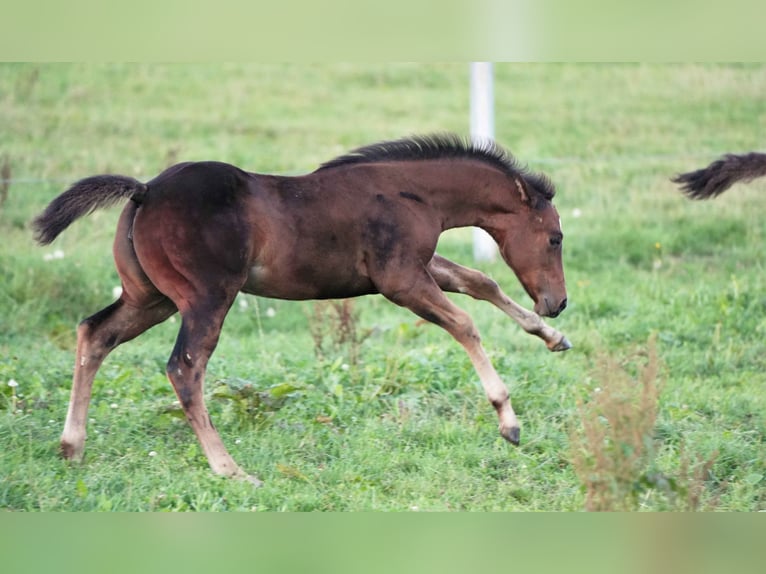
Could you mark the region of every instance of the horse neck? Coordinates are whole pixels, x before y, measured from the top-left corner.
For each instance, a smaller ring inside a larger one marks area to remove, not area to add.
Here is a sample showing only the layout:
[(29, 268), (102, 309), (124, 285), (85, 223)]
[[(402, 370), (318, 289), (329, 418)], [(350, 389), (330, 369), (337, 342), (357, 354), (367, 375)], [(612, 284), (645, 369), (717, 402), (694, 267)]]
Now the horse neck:
[(489, 219), (500, 212), (507, 211), (511, 203), (520, 199), (513, 194), (506, 174), (497, 169), (482, 162), (473, 160), (436, 160), (428, 162), (428, 170), (421, 165), (416, 177), (412, 176), (412, 181), (417, 181), (427, 190), (428, 202), (439, 214), (442, 219), (444, 229), (473, 226), (485, 228)]

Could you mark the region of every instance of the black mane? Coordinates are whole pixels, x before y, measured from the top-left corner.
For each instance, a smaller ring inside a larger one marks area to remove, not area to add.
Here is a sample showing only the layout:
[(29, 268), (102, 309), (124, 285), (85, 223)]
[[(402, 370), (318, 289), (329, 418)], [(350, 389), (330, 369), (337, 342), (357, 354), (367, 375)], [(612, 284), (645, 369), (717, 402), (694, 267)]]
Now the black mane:
[(526, 181), (545, 199), (550, 201), (556, 192), (552, 183), (545, 175), (532, 172), (522, 165), (509, 153), (494, 141), (475, 142), (453, 134), (437, 134), (425, 136), (413, 136), (396, 140), (376, 143), (359, 148), (322, 164), (317, 171), (355, 164), (389, 161), (442, 159), (447, 158), (480, 160), (504, 172), (510, 176), (520, 176)]

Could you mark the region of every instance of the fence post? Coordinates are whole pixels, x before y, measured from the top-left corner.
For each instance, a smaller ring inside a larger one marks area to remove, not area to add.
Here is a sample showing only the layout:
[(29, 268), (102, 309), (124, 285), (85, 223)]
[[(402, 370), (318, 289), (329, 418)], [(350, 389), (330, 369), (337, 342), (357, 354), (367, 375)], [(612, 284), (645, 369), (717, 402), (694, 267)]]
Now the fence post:
[[(493, 84), (493, 67), (491, 62), (471, 62), (470, 67), (470, 133), (473, 141), (478, 142), (494, 139), (494, 107)], [(497, 256), (497, 247), (493, 239), (483, 229), (473, 228), (473, 255), (475, 261), (494, 261)]]

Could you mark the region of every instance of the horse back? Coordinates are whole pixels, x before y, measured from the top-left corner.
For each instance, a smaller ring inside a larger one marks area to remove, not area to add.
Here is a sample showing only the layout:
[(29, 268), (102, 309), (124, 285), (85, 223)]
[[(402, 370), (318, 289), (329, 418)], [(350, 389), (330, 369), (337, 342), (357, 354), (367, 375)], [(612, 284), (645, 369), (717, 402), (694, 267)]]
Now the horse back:
[(406, 193), (377, 166), (373, 169), (333, 170), (294, 177), (254, 174), (221, 162), (196, 162), (173, 166), (149, 182), (145, 201), (135, 218), (135, 235), (140, 259), (142, 250), (157, 262), (156, 266), (173, 267), (186, 276), (194, 272), (209, 279), (225, 274), (242, 282), (242, 289), (260, 295), (288, 299), (338, 298), (376, 292), (377, 276), (403, 264), (421, 266), (427, 264), (433, 254), (440, 229), (438, 222), (428, 220), (426, 204)]

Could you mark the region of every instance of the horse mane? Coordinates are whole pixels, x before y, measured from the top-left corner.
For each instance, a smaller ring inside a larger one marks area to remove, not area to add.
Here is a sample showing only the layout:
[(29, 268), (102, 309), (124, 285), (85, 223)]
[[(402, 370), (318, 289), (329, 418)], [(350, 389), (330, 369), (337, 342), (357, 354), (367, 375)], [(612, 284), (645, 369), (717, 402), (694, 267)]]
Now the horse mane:
[(493, 140), (474, 141), (450, 133), (421, 136), (412, 136), (396, 140), (380, 142), (358, 148), (320, 165), (318, 171), (356, 164), (396, 161), (447, 159), (470, 159), (482, 161), (500, 170), (511, 177), (521, 177), (533, 188), (533, 192), (542, 199), (551, 201), (555, 194), (555, 189), (550, 179), (543, 174), (530, 171), (508, 152)]

